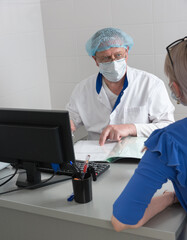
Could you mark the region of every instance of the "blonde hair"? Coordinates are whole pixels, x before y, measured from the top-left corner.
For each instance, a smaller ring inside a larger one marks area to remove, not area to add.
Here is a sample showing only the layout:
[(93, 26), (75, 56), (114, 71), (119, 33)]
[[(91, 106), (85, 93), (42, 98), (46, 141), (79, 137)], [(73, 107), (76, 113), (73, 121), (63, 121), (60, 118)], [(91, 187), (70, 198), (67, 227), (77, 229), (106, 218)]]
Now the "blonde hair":
[(169, 57), (168, 54), (166, 56), (164, 69), (165, 71), (165, 73), (169, 78), (171, 82), (177, 82), (183, 95), (187, 100), (187, 39), (185, 39), (185, 40), (176, 45), (169, 50), (170, 51), (170, 55), (173, 62), (173, 67), (172, 65)]

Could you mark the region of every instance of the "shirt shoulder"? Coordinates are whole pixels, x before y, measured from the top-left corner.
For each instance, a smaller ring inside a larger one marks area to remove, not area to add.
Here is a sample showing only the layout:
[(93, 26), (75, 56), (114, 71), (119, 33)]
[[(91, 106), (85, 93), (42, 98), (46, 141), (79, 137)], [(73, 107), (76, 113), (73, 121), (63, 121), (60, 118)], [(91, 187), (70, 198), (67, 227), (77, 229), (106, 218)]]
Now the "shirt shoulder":
[(72, 95), (77, 95), (77, 93), (87, 93), (85, 92), (92, 90), (90, 89), (96, 88), (96, 83), (97, 75), (99, 74), (94, 74), (89, 77), (83, 80), (76, 85), (73, 91)]
[[(187, 118), (184, 118), (184, 119), (176, 121), (175, 123), (171, 124), (164, 129), (165, 131), (166, 132), (171, 135), (176, 136), (177, 136), (181, 135), (182, 139), (184, 137), (182, 136), (187, 136)], [(185, 137), (186, 143), (187, 145), (187, 138)]]
[(187, 142), (187, 137), (186, 139), (187, 132), (187, 118), (180, 120), (162, 129), (155, 130), (148, 139), (145, 143), (145, 146), (147, 146), (149, 150), (153, 152), (157, 152), (159, 155), (160, 160), (164, 162), (167, 166), (170, 166), (176, 169), (178, 182), (183, 186), (187, 186), (187, 167), (186, 163), (187, 155), (187, 147), (186, 149)]
[(169, 99), (165, 85), (163, 81), (153, 74), (134, 68), (132, 68), (128, 66), (127, 69), (128, 89), (128, 90), (132, 92), (132, 91), (136, 93), (139, 98), (144, 98), (146, 97), (148, 101), (150, 98), (151, 102), (153, 98), (157, 98), (159, 95), (162, 99), (164, 98), (169, 104), (170, 106)]
[[(155, 143), (159, 141), (164, 141), (167, 139), (170, 141), (174, 142), (178, 145), (181, 145), (185, 147), (187, 144), (187, 138), (185, 137), (183, 137), (187, 135), (187, 118), (184, 118), (184, 119), (177, 121), (171, 124), (164, 128), (155, 130), (150, 136), (146, 143), (149, 145), (151, 142), (151, 145), (157, 144)], [(166, 138), (163, 137), (165, 134)]]
[(138, 81), (142, 83), (146, 83), (144, 84), (150, 83), (152, 85), (164, 84), (162, 80), (153, 74), (145, 71), (143, 70), (141, 70), (134, 68), (128, 66), (127, 69), (127, 75), (128, 81)]

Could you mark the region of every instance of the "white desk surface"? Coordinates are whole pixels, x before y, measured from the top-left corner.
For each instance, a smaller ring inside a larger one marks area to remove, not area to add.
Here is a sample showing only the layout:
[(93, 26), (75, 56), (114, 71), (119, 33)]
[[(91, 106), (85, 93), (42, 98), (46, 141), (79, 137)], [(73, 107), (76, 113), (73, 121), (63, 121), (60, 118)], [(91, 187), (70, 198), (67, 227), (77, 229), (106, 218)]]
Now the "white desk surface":
[[(23, 190), (0, 196), (0, 207), (2, 208), (18, 210), (26, 213), (30, 213), (64, 220), (105, 229), (113, 230), (110, 220), (112, 213), (112, 205), (125, 186), (132, 175), (137, 165), (135, 164), (113, 163), (107, 172), (100, 176), (96, 182), (93, 182), (93, 200), (86, 204), (79, 204), (74, 201), (70, 202), (67, 201), (67, 197), (72, 193), (72, 182), (70, 180), (41, 188), (33, 190)], [(156, 216), (141, 228), (133, 230), (125, 230), (124, 232), (149, 238), (171, 240), (177, 239), (185, 222), (186, 213), (185, 212), (180, 205), (176, 204), (176, 205), (168, 208)], [(1, 192), (15, 187), (15, 178), (12, 181), (1, 188)], [(161, 194), (165, 189), (172, 190), (172, 184), (169, 182), (164, 184), (162, 189), (155, 194)], [(7, 169), (0, 172), (0, 178), (10, 172)]]

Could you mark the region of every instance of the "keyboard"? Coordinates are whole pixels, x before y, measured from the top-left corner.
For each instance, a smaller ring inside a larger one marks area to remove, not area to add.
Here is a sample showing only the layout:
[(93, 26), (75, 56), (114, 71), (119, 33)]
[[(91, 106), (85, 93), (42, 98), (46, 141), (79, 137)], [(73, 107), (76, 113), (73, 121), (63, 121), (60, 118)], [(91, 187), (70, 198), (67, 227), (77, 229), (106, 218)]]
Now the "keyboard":
[[(96, 177), (98, 177), (110, 168), (110, 164), (106, 162), (101, 162), (95, 161), (97, 162), (91, 161), (93, 162), (89, 162), (89, 166), (93, 167), (95, 171)], [(55, 174), (60, 175), (66, 175), (71, 176), (73, 175), (73, 171), (70, 167), (70, 169), (62, 169), (60, 170)], [(40, 167), (39, 169), (41, 172), (52, 173), (53, 173), (53, 169), (51, 168), (44, 167)], [(77, 160), (75, 161), (77, 166), (82, 172), (82, 169), (83, 171), (84, 161)]]
[[(110, 164), (105, 162), (97, 162), (91, 161), (93, 162), (89, 162), (89, 166), (93, 167), (95, 171), (96, 176), (98, 177), (102, 174), (107, 170), (110, 168)], [(76, 160), (76, 164), (78, 168), (82, 171), (83, 171), (84, 162), (82, 161)]]

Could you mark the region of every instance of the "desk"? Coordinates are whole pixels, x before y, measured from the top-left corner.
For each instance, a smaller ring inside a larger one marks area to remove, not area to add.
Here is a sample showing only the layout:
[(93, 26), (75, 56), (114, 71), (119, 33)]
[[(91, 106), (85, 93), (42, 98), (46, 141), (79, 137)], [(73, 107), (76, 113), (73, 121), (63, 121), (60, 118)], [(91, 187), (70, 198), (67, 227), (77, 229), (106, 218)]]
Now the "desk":
[[(110, 220), (112, 213), (112, 204), (125, 186), (132, 175), (137, 165), (133, 164), (114, 163), (109, 170), (99, 177), (97, 181), (93, 183), (93, 200), (86, 204), (79, 204), (75, 202), (67, 202), (67, 198), (72, 192), (72, 184), (71, 180), (42, 188), (33, 190), (24, 190), (0, 196), (0, 239), (3, 240), (35, 240), (68, 239), (66, 240), (81, 239), (98, 240), (103, 239), (112, 240), (116, 239), (121, 240), (140, 240), (157, 239), (172, 240), (177, 239), (185, 223), (186, 214), (180, 205), (170, 207), (150, 220), (146, 225), (138, 229), (132, 230), (126, 230), (120, 233), (116, 233), (113, 229)], [(2, 187), (6, 190), (10, 187), (14, 186), (15, 180), (8, 184)], [(163, 187), (162, 191), (165, 189), (172, 189), (171, 183), (166, 183)], [(2, 170), (0, 176), (7, 174), (7, 170)]]

